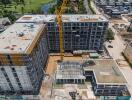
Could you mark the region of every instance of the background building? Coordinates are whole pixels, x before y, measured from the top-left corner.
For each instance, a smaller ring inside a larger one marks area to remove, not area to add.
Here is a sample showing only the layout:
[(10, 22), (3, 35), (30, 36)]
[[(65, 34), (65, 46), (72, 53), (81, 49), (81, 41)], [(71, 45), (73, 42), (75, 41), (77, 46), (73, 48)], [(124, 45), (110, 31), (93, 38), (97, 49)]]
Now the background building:
[(132, 13), (132, 1), (130, 0), (94, 0), (94, 2), (100, 9), (101, 7), (104, 12), (105, 13), (109, 15), (110, 17), (115, 18), (116, 17), (117, 18), (121, 17), (121, 14), (125, 14)]
[(45, 24), (41, 24), (23, 23), (16, 23), (11, 26), (5, 31), (0, 35), (0, 45), (1, 43), (0, 52), (0, 94), (8, 94), (6, 95), (13, 94), (38, 94), (42, 81), (44, 74), (44, 67), (46, 64), (46, 63), (48, 56), (48, 51), (46, 37), (46, 29)]
[[(72, 52), (75, 50), (102, 50), (102, 46), (105, 38), (105, 34), (108, 27), (108, 20), (103, 17), (104, 16), (98, 15), (80, 15), (76, 14), (78, 15), (64, 15), (62, 16), (63, 26), (64, 48), (65, 52)], [(25, 15), (16, 22), (19, 23), (25, 22), (34, 23), (46, 23), (47, 25), (47, 37), (49, 49), (50, 52), (59, 52), (59, 35), (58, 28), (56, 20), (56, 16), (54, 15)]]

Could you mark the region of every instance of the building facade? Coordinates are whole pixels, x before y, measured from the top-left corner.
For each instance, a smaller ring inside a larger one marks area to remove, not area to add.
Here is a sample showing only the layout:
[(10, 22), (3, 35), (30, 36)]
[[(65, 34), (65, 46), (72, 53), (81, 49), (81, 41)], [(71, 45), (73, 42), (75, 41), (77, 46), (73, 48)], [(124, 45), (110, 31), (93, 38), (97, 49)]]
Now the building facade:
[[(63, 38), (64, 48), (65, 52), (72, 52), (76, 50), (102, 50), (102, 46), (105, 39), (105, 34), (108, 27), (108, 20), (104, 17), (100, 15), (81, 15), (78, 14), (74, 15), (62, 15), (62, 20), (63, 34)], [(45, 23), (47, 26), (47, 39), (49, 48), (49, 52), (58, 52), (60, 51), (59, 46), (59, 33), (58, 26), (56, 20), (56, 15), (26, 15), (24, 16), (18, 20), (17, 19), (17, 23), (21, 23), (25, 22), (32, 23)], [(26, 19), (27, 18), (29, 19)]]
[(44, 24), (43, 25), (37, 24), (19, 23), (15, 23), (15, 24), (8, 28), (5, 32), (1, 33), (0, 37), (2, 46), (0, 50), (0, 94), (6, 95), (13, 94), (30, 94), (28, 95), (38, 94), (44, 75), (44, 67), (46, 64), (48, 56), (48, 48), (46, 38), (46, 28)]
[[(63, 34), (64, 42), (63, 40), (64, 46), (65, 53), (66, 52), (72, 52), (76, 50), (101, 50), (104, 40), (106, 31), (108, 27), (108, 21), (99, 21), (97, 20), (93, 21), (91, 17), (91, 21), (89, 18), (89, 21), (80, 21), (79, 18), (81, 15), (75, 15), (71, 17), (75, 18), (73, 17), (76, 16), (79, 17), (77, 18), (78, 20), (76, 21), (73, 20), (75, 19), (69, 18), (71, 20), (67, 21), (68, 22), (63, 21)], [(58, 27), (56, 22), (49, 22), (47, 23), (48, 31), (47, 37), (48, 37), (49, 48), (50, 52), (58, 52), (59, 50), (59, 36)], [(67, 17), (71, 16), (69, 15), (70, 16), (65, 16)], [(85, 15), (84, 19), (86, 17)]]
[(130, 0), (117, 0), (119, 1), (113, 0), (94, 0), (94, 2), (96, 5), (97, 6), (98, 6), (100, 11), (102, 11), (103, 9), (104, 13), (105, 13), (111, 17), (114, 18), (120, 18), (121, 16), (121, 14), (127, 14), (132, 13), (132, 1)]

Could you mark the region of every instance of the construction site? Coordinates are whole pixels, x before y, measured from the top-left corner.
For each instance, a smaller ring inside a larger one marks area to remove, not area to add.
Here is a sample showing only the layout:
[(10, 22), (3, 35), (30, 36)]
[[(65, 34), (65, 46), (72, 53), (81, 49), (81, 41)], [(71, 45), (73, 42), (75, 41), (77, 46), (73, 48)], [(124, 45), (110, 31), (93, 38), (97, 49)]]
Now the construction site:
[(99, 100), (100, 96), (112, 96), (116, 98), (122, 97), (124, 98), (128, 98), (130, 94), (127, 88), (127, 84), (126, 80), (118, 67), (118, 66), (114, 60), (110, 59), (88, 59), (84, 57), (78, 56), (79, 57), (71, 56), (65, 56), (63, 60), (63, 62), (58, 62), (60, 58), (60, 56), (56, 56), (50, 55), (49, 58), (46, 71), (49, 76), (43, 82), (40, 92), (40, 97), (45, 99), (46, 100), (50, 99), (53, 100), (63, 100), (61, 99), (68, 100), (79, 100), (77, 99), (86, 100)]
[[(0, 42), (1, 46), (0, 51), (0, 94), (4, 96), (5, 95), (11, 95), (15, 96), (26, 95), (32, 96), (33, 94), (37, 99), (44, 100), (106, 100), (110, 100), (114, 98), (114, 100), (130, 100), (130, 94), (127, 87), (127, 82), (124, 76), (120, 70), (115, 60), (110, 57), (107, 51), (103, 49), (103, 43), (104, 43), (109, 21), (105, 17), (101, 15), (83, 15), (79, 14), (73, 15), (62, 15), (63, 9), (67, 4), (67, 0), (63, 0), (62, 5), (59, 10), (55, 11), (58, 13), (55, 15), (25, 15), (20, 18), (12, 25), (5, 31), (0, 34)], [(100, 99), (108, 96), (109, 99)]]

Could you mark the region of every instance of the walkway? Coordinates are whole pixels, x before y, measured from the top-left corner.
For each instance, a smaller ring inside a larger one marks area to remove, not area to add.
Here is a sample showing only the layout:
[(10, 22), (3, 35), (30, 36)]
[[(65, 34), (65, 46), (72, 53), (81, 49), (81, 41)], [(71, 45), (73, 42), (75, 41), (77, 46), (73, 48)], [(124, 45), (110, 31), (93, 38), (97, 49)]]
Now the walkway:
[(87, 12), (87, 14), (92, 14), (92, 13), (88, 5), (88, 0), (82, 0), (85, 2), (83, 2)]

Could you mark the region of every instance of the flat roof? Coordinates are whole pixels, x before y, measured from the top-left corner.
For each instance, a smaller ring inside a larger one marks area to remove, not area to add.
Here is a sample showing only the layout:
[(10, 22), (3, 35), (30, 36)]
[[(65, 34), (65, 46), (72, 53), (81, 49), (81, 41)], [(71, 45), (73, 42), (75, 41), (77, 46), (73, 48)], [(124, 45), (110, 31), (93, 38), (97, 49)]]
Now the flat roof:
[[(81, 14), (83, 15), (79, 14), (75, 14), (71, 15), (62, 15), (62, 21), (65, 22), (97, 22), (108, 21), (104, 16), (100, 15), (85, 15)], [(55, 22), (56, 20), (56, 15), (25, 15), (23, 16), (19, 19), (15, 22)]]
[(124, 77), (122, 73), (118, 67), (118, 66), (114, 60), (112, 59), (95, 59), (93, 60), (92, 60), (94, 64), (90, 65), (88, 65), (85, 67), (83, 67), (85, 71), (93, 71), (95, 76), (96, 80), (97, 83), (101, 83), (102, 85), (102, 83), (119, 84), (117, 85), (127, 83), (125, 78)]
[(44, 29), (45, 25), (44, 24), (40, 24), (24, 23), (16, 23), (12, 25), (4, 31), (5, 32), (0, 33), (0, 54), (16, 54), (23, 53), (21, 54), (30, 53), (35, 45), (35, 44), (39, 38), (39, 37)]
[[(119, 84), (123, 85), (121, 84), (126, 84), (127, 82), (124, 76), (120, 70), (118, 66), (114, 60), (112, 59), (90, 59), (86, 60), (86, 58), (73, 56), (68, 56), (70, 57), (64, 57), (64, 60), (62, 61), (67, 61), (78, 62), (82, 63), (89, 60), (93, 60), (95, 64), (90, 66), (91, 65), (89, 65), (85, 67), (82, 68), (85, 70), (92, 71), (94, 72), (97, 83), (104, 84), (115, 84), (119, 85)], [(46, 73), (52, 75), (56, 70), (57, 72), (57, 68), (58, 66), (57, 61), (60, 60), (60, 56), (49, 56), (48, 64), (47, 65), (47, 69)]]

